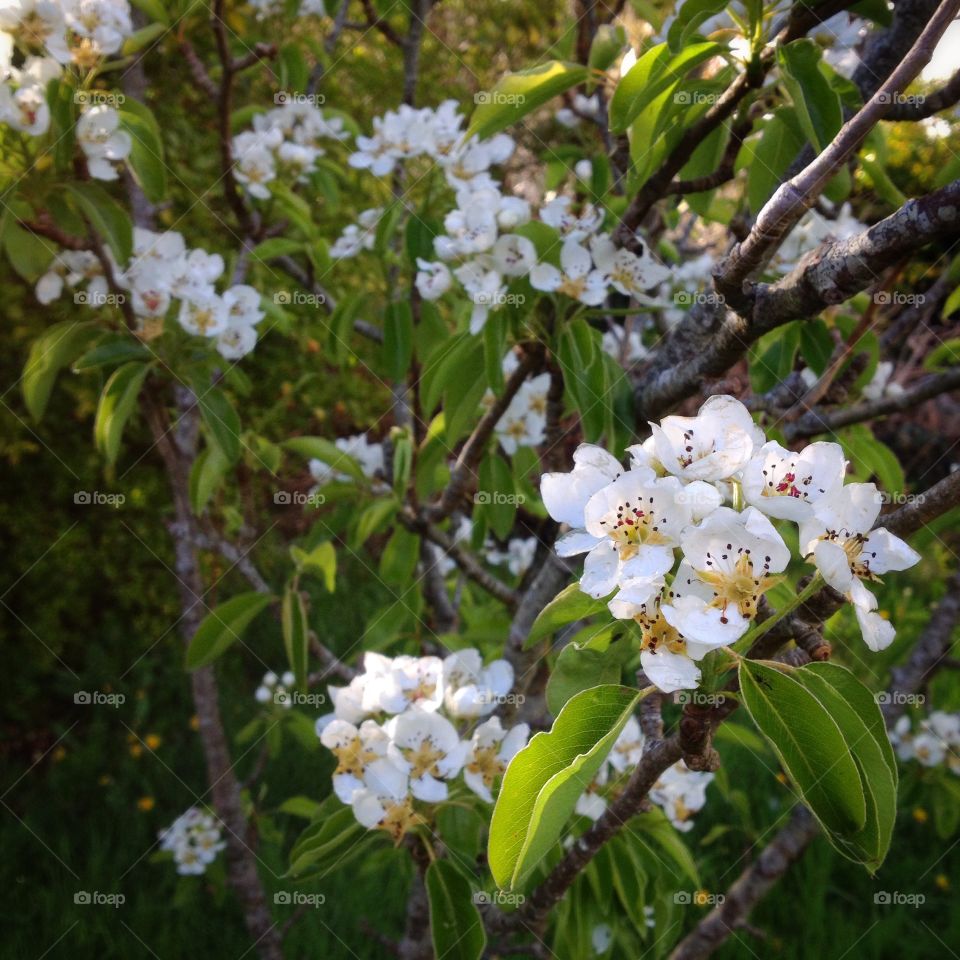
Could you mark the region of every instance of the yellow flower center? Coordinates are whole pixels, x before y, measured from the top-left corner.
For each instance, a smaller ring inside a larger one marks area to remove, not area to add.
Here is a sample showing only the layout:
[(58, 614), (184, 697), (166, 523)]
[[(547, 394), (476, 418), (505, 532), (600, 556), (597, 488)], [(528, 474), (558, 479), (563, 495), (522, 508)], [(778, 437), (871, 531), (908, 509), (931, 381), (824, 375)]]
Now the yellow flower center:
[(333, 748), (332, 752), (337, 756), (338, 764), (336, 773), (341, 774), (347, 773), (352, 774), (358, 778), (362, 776), (368, 764), (377, 758), (377, 754), (368, 748), (364, 742), (359, 736), (355, 736), (350, 742), (343, 746)]
[(411, 765), (410, 777), (415, 779), (428, 774), (435, 777), (441, 776), (436, 764), (445, 757), (445, 752), (435, 747), (429, 737), (425, 739), (415, 748), (403, 748), (403, 752), (407, 760)]
[(471, 772), (481, 775), (485, 785), (489, 788), (493, 783), (495, 778), (504, 772), (506, 765), (498, 756), (497, 745), (486, 746), (474, 749), (473, 758), (466, 768)]

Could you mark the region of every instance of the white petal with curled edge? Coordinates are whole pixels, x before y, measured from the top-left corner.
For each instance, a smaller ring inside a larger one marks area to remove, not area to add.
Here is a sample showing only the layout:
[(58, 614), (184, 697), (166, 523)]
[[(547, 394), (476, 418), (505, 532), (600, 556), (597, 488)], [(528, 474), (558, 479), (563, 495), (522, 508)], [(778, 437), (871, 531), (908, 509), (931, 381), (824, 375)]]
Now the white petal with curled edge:
[(559, 270), (551, 264), (545, 263), (539, 263), (531, 268), (529, 275), (529, 282), (534, 289), (544, 292), (554, 292), (560, 287), (563, 277)]
[(588, 553), (584, 565), (584, 571), (580, 581), (581, 590), (595, 599), (599, 599), (608, 595), (616, 588), (620, 569), (619, 555), (615, 547), (609, 542), (602, 542)]
[(372, 789), (366, 788), (357, 791), (353, 794), (352, 803), (354, 815), (358, 822), (369, 829), (376, 828), (386, 815), (386, 811), (378, 795)]
[(529, 736), (530, 730), (529, 725), (525, 723), (520, 723), (510, 729), (502, 741), (499, 756), (501, 760), (508, 763), (525, 745)]
[(591, 550), (601, 542), (598, 538), (581, 529), (574, 529), (560, 537), (555, 544), (555, 549), (558, 556), (565, 557), (577, 555)]
[(661, 610), (665, 619), (683, 636), (699, 644), (713, 648), (727, 646), (735, 642), (747, 631), (749, 623), (732, 605), (725, 612), (716, 607), (710, 606), (700, 597), (692, 596), (676, 597), (672, 604), (662, 604)]
[(685, 689), (696, 689), (701, 679), (701, 673), (694, 661), (684, 654), (676, 654), (665, 650), (655, 652), (645, 651), (641, 652), (641, 665), (646, 676), (661, 692), (670, 693)]
[(655, 578), (667, 573), (674, 565), (674, 547), (655, 545), (645, 545), (640, 548), (638, 554), (622, 565), (621, 576), (631, 578)]
[(865, 642), (870, 650), (876, 652), (884, 649), (890, 645), (895, 637), (895, 629), (890, 623), (877, 613), (854, 606), (855, 612)]
[(514, 681), (514, 671), (512, 666), (508, 661), (501, 659), (492, 661), (485, 670), (485, 679), (491, 690), (499, 697), (509, 693)]
[(849, 558), (843, 548), (833, 541), (818, 540), (814, 550), (814, 558), (817, 567), (826, 582), (840, 593), (847, 595), (856, 579), (850, 568)]
[(345, 773), (343, 774), (335, 774), (332, 779), (334, 791), (338, 798), (345, 804), (350, 804), (356, 792), (364, 788), (364, 782), (353, 774)]
[(873, 573), (880, 574), (907, 569), (919, 562), (921, 556), (904, 541), (884, 528), (877, 528), (870, 533), (863, 545), (863, 551), (868, 557), (869, 568)]
[(870, 532), (880, 511), (881, 499), (876, 487), (873, 483), (850, 483), (826, 495), (817, 502), (814, 508), (814, 517), (829, 531), (845, 532), (849, 535)]
[(723, 504), (723, 496), (714, 485), (700, 480), (694, 480), (677, 492), (676, 497), (678, 502), (686, 505), (690, 509), (692, 522), (698, 523), (708, 516)]
[(425, 775), (410, 781), (410, 790), (414, 797), (425, 802), (436, 803), (446, 800), (448, 795), (447, 784), (425, 773)]

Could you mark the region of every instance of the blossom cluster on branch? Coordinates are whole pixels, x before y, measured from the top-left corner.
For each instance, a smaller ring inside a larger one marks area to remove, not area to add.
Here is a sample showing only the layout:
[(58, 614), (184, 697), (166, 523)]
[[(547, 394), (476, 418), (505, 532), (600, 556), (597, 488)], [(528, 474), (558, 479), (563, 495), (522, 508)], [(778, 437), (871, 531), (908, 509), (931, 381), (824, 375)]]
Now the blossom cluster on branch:
[(159, 832), (161, 850), (172, 852), (177, 871), (180, 875), (199, 875), (205, 873), (208, 867), (226, 846), (226, 842), (221, 839), (221, 827), (217, 820), (210, 814), (196, 807), (191, 807), (181, 815), (168, 827)]
[[(368, 828), (385, 830), (396, 840), (427, 818), (430, 805), (447, 800), (451, 784), (462, 772), (464, 784), (483, 801), (492, 802), (492, 788), (514, 755), (525, 745), (530, 728), (522, 723), (506, 731), (497, 716), (489, 716), (509, 697), (514, 680), (512, 667), (504, 659), (485, 664), (477, 649), (463, 649), (444, 658), (403, 656), (391, 658), (370, 651), (364, 655), (364, 670), (345, 687), (327, 687), (335, 711), (318, 719), (316, 726), (321, 741), (338, 759), (333, 778), (333, 790), (342, 802), (351, 805), (358, 821)], [(418, 810), (415, 800), (429, 807)]]
[(953, 774), (960, 775), (960, 713), (952, 713), (936, 710), (918, 722), (915, 727), (910, 715), (901, 716), (890, 732), (890, 739), (900, 760), (905, 762), (915, 761), (926, 767), (946, 766)]
[(709, 652), (741, 640), (757, 616), (761, 597), (781, 580), (792, 554), (772, 520), (795, 522), (799, 528), (800, 559), (814, 563), (822, 579), (852, 602), (865, 642), (874, 651), (892, 643), (895, 628), (877, 612), (877, 600), (864, 584), (887, 572), (906, 569), (919, 561), (919, 555), (902, 540), (876, 524), (882, 500), (874, 483), (844, 483), (846, 460), (837, 443), (815, 442), (796, 453), (765, 437), (744, 405), (731, 396), (710, 397), (695, 417), (670, 416), (651, 426), (651, 438), (628, 449), (629, 469), (601, 447), (584, 444), (575, 452), (572, 472), (545, 474), (540, 484), (544, 503), (552, 517), (570, 528), (555, 544), (561, 557), (587, 553), (580, 588), (597, 599), (612, 595), (608, 605), (614, 618), (636, 621), (641, 633), (641, 661), (647, 677), (664, 692), (696, 688), (702, 679), (698, 664)]

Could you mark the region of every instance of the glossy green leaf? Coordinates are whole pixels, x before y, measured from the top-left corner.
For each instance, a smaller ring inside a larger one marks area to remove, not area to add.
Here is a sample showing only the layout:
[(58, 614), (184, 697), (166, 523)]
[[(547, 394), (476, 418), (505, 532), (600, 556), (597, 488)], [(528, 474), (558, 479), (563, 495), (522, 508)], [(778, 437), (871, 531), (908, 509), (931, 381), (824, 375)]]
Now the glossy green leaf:
[(343, 451), (333, 442), (324, 438), (316, 437), (295, 437), (283, 442), (281, 446), (305, 458), (312, 459), (318, 459), (334, 468), (336, 472), (341, 473), (361, 482), (365, 482), (365, 478), (362, 468), (356, 459)]
[(507, 768), (492, 818), (488, 849), (489, 865), (499, 887), (520, 887), (532, 871), (559, 839), (579, 797), (595, 775), (640, 698), (638, 690), (609, 685), (588, 689), (571, 698), (557, 717), (550, 731), (537, 733), (523, 750), (516, 755)]
[(821, 56), (819, 47), (813, 40), (802, 38), (778, 48), (777, 55), (782, 72), (784, 84), (790, 94), (800, 123), (809, 141), (818, 151), (822, 151), (835, 137), (844, 120), (839, 95), (833, 88), (820, 68)]
[(217, 388), (207, 388), (198, 393), (197, 400), (203, 422), (208, 430), (212, 440), (230, 463), (234, 463), (239, 459), (241, 426), (239, 417), (234, 407), (224, 392)]
[(739, 674), (742, 701), (759, 729), (770, 742), (797, 791), (827, 831), (847, 838), (863, 829), (866, 821), (866, 804), (857, 766), (837, 722), (820, 702), (802, 683), (778, 669), (745, 659), (740, 662)]
[(204, 618), (190, 642), (187, 652), (186, 665), (188, 670), (194, 670), (213, 662), (238, 640), (252, 621), (273, 599), (270, 595), (252, 591), (237, 595), (219, 605)]
[(483, 139), (503, 130), (546, 102), (585, 81), (589, 75), (587, 68), (581, 65), (554, 60), (523, 71), (506, 74), (491, 91), (478, 93), (475, 98), (478, 105), (474, 111), (466, 135), (467, 139), (475, 135)]
[(860, 771), (867, 807), (867, 820), (863, 830), (849, 839), (839, 840), (832, 838), (839, 850), (847, 856), (865, 863), (872, 872), (878, 868), (885, 858), (890, 845), (897, 808), (897, 766), (882, 714), (873, 693), (848, 670), (838, 664), (814, 662), (798, 670), (793, 675), (819, 699), (837, 722)]
[(289, 584), (283, 594), (281, 619), (283, 639), (289, 665), (294, 674), (297, 689), (302, 691), (306, 689), (306, 683), (308, 664), (309, 630), (305, 602), (300, 590)]
[(139, 362), (130, 362), (116, 369), (105, 385), (100, 397), (94, 424), (94, 437), (96, 447), (105, 458), (109, 464), (115, 463), (119, 450), (124, 427), (136, 407), (138, 397), (145, 378), (149, 372), (150, 365)]
[(133, 237), (133, 226), (128, 213), (103, 188), (93, 183), (67, 183), (64, 188), (75, 202), (82, 213), (99, 235), (106, 241), (119, 264), (126, 265), (132, 255)]
[(526, 639), (524, 649), (529, 648), (544, 637), (554, 633), (562, 627), (572, 622), (607, 611), (606, 601), (594, 599), (580, 589), (578, 582), (567, 586), (547, 604), (536, 618)]
[(427, 869), (425, 882), (429, 903), (431, 932), (435, 956), (444, 960), (481, 960), (486, 944), (486, 934), (480, 914), (474, 901), (473, 890), (468, 879), (449, 860), (434, 860)]
[(87, 349), (89, 345), (100, 333), (99, 327), (90, 322), (63, 321), (50, 326), (32, 343), (23, 372), (21, 386), (27, 410), (35, 421), (42, 419), (58, 373)]
[(674, 56), (666, 44), (658, 44), (643, 54), (620, 81), (611, 99), (609, 108), (610, 128), (613, 133), (623, 133), (645, 109), (699, 64), (723, 51), (717, 43), (696, 43), (686, 47)]

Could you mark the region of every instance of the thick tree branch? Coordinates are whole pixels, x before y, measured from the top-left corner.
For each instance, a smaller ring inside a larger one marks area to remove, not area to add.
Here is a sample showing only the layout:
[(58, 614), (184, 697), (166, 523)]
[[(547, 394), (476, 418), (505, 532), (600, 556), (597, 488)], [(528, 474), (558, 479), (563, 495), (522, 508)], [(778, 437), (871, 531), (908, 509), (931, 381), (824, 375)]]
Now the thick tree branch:
[(750, 233), (744, 241), (736, 246), (720, 267), (716, 278), (717, 288), (736, 309), (750, 301), (744, 285), (750, 276), (766, 262), (793, 227), (814, 202), (828, 182), (850, 158), (863, 142), (870, 131), (887, 113), (897, 97), (916, 77), (929, 61), (938, 42), (960, 7), (960, 0), (944, 0), (909, 52), (862, 109), (846, 122), (831, 143), (799, 174), (780, 186), (760, 212)]
[(788, 441), (821, 433), (832, 432), (843, 427), (894, 413), (906, 411), (938, 395), (960, 388), (960, 368), (955, 368), (940, 374), (931, 375), (897, 395), (885, 396), (875, 400), (862, 402), (849, 407), (826, 411), (814, 407), (794, 422), (783, 425), (784, 433)]
[(636, 390), (637, 411), (639, 420), (656, 420), (682, 400), (700, 390), (704, 380), (718, 377), (744, 355), (752, 342), (765, 333), (792, 320), (816, 316), (826, 306), (841, 303), (875, 281), (879, 272), (929, 242), (960, 236), (960, 179), (924, 197), (910, 200), (898, 211), (853, 238), (829, 244), (805, 256), (793, 271), (773, 284), (759, 284), (742, 314), (728, 309), (722, 297), (704, 299), (667, 337), (644, 372)]

